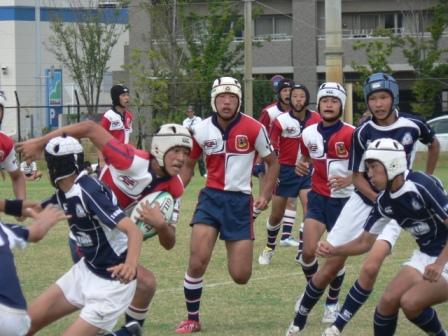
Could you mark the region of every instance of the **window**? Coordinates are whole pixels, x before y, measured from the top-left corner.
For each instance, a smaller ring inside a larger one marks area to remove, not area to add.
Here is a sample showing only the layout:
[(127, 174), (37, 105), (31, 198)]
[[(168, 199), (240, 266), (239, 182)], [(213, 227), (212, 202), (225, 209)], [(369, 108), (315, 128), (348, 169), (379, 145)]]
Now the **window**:
[(292, 32), (292, 21), (289, 16), (281, 15), (265, 15), (258, 17), (255, 21), (255, 36), (264, 36), (281, 35), (290, 36)]

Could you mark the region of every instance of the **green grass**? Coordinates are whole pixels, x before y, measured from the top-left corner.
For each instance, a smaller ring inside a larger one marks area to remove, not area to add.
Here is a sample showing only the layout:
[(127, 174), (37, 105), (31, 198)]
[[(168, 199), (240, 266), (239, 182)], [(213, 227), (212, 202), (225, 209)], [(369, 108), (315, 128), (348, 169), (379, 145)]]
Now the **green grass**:
[[(293, 316), (293, 309), (297, 297), (303, 290), (305, 283), (301, 270), (294, 261), (294, 249), (279, 247), (271, 265), (262, 267), (258, 265), (257, 258), (265, 243), (265, 222), (269, 211), (265, 211), (257, 221), (255, 229), (256, 237), (254, 253), (253, 274), (250, 282), (243, 286), (234, 284), (228, 274), (224, 244), (219, 241), (214, 251), (212, 260), (205, 276), (205, 285), (201, 307), (201, 317), (204, 335), (216, 336), (221, 335), (264, 336), (283, 335)], [(177, 243), (174, 249), (168, 252), (159, 246), (156, 239), (149, 240), (144, 243), (141, 259), (141, 263), (155, 273), (158, 281), (158, 289), (152, 304), (150, 316), (145, 326), (145, 335), (173, 335), (174, 326), (186, 316), (183, 294), (183, 278), (188, 259), (190, 230), (188, 224), (195, 206), (198, 191), (203, 185), (203, 180), (198, 173), (186, 190), (182, 205), (181, 219), (177, 231)], [(71, 267), (67, 239), (68, 226), (64, 223), (59, 223), (40, 244), (32, 245), (22, 251), (15, 252), (17, 267), (28, 303)], [(371, 335), (373, 311), (387, 283), (395, 275), (403, 261), (407, 260), (416, 245), (407, 233), (403, 233), (394, 250), (383, 266), (374, 291), (369, 300), (346, 328), (344, 335)], [(321, 301), (310, 314), (304, 335), (320, 335), (324, 328), (320, 321), (323, 310), (323, 303)], [(51, 194), (53, 189), (45, 178), (40, 181), (27, 184), (29, 198), (39, 200)], [(357, 276), (363, 257), (350, 258), (347, 265), (347, 274), (341, 294), (343, 298)], [(39, 335), (58, 335), (77, 316), (74, 314), (55, 323), (39, 333)], [(422, 334), (401, 315), (397, 335), (409, 336)], [(436, 173), (448, 186), (448, 155), (443, 155), (439, 163)], [(12, 197), (10, 182), (6, 180), (0, 187), (2, 197)], [(448, 321), (448, 306), (444, 304), (438, 307), (439, 316), (442, 321)], [(419, 170), (424, 167), (422, 158), (418, 158), (416, 166)], [(11, 222), (11, 218), (4, 216), (4, 220)]]

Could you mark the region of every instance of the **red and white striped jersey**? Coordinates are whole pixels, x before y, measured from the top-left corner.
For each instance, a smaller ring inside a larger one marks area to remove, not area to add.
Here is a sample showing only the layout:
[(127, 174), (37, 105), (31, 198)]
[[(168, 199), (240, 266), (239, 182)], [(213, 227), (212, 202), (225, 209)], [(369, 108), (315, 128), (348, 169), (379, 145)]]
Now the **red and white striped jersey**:
[(318, 123), (321, 119), (320, 115), (316, 112), (307, 110), (305, 120), (302, 122), (294, 116), (292, 112), (283, 113), (277, 117), (272, 126), (270, 134), (270, 139), (274, 148), (278, 153), (279, 163), (285, 165), (295, 165), (298, 159), (300, 153), (299, 148), (299, 140), (305, 127)]
[(132, 126), (133, 116), (130, 111), (124, 111), (123, 115), (111, 109), (106, 112), (103, 115), (100, 122), (101, 126), (105, 129), (115, 138), (120, 142), (127, 144), (129, 141), (130, 134), (132, 133)]
[(151, 156), (149, 152), (137, 149), (131, 145), (121, 143), (116, 139), (111, 139), (101, 151), (107, 164), (101, 173), (100, 180), (112, 189), (117, 197), (120, 206), (124, 208), (136, 200), (140, 199), (147, 194), (157, 191), (167, 191), (176, 199), (182, 196), (184, 189), (183, 183), (179, 176), (159, 178), (149, 169)]
[(340, 121), (338, 123), (329, 127), (323, 127), (321, 122), (310, 126), (305, 129), (300, 140), (303, 155), (311, 158), (313, 166), (312, 179), (312, 190), (317, 193), (329, 197), (342, 198), (349, 197), (354, 189), (352, 185), (340, 190), (335, 191), (330, 189), (328, 183), (331, 176), (347, 176), (352, 173), (348, 170), (349, 154), (352, 141), (352, 137), (355, 128), (351, 125)]
[(226, 131), (222, 130), (218, 123), (216, 114), (193, 126), (193, 148), (190, 155), (192, 159), (197, 160), (203, 151), (205, 155), (207, 170), (207, 179), (206, 186), (212, 188), (221, 190), (242, 192), (247, 194), (251, 194), (251, 173), (255, 158), (257, 154), (263, 158), (267, 156), (273, 152), (265, 127), (258, 121), (246, 115), (239, 113), (235, 120), (230, 124)]
[(14, 144), (13, 140), (9, 136), (2, 132), (0, 132), (0, 169), (4, 169), (8, 172), (12, 172), (17, 170), (19, 168), (18, 163), (16, 157), (16, 153), (14, 148)]
[(275, 119), (281, 114), (285, 112), (287, 112), (281, 109), (280, 104), (279, 102), (275, 102), (271, 104), (264, 107), (258, 120), (264, 125), (269, 135), (272, 125)]

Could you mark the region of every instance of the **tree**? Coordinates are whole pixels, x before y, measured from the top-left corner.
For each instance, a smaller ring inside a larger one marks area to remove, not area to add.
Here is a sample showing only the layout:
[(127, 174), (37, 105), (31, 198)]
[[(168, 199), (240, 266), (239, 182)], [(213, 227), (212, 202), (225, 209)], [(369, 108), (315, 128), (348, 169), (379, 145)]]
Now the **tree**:
[[(355, 63), (354, 68), (361, 73), (362, 80), (369, 74), (376, 71), (391, 71), (387, 61), (394, 48), (401, 48), (403, 55), (415, 71), (416, 79), (411, 88), (417, 101), (411, 103), (413, 111), (423, 116), (428, 117), (434, 113), (442, 87), (447, 85), (438, 78), (445, 78), (448, 74), (447, 57), (447, 49), (440, 48), (439, 43), (444, 31), (448, 26), (448, 3), (444, 0), (439, 0), (437, 4), (426, 11), (410, 7), (412, 3), (408, 3), (403, 15), (411, 16), (414, 26), (409, 33), (401, 35), (384, 29), (378, 30), (375, 34), (378, 39), (366, 42), (362, 41), (354, 45), (355, 49), (365, 49), (368, 60), (368, 68)], [(424, 34), (425, 30), (431, 32), (429, 37)]]
[[(86, 1), (78, 0), (68, 0), (74, 16), (74, 22), (64, 22), (60, 11), (56, 8), (50, 13), (51, 21), (50, 26), (52, 33), (50, 37), (50, 43), (47, 47), (55, 56), (58, 61), (69, 71), (73, 79), (79, 88), (82, 97), (86, 103), (89, 116), (96, 114), (99, 100), (100, 90), (104, 75), (108, 68), (108, 62), (111, 57), (111, 51), (116, 44), (121, 34), (127, 29), (127, 25), (120, 23), (120, 15), (119, 8), (97, 8), (97, 1), (89, 0), (86, 6)], [(127, 4), (122, 0), (123, 5)]]
[[(149, 23), (145, 38), (145, 47), (132, 49), (131, 61), (128, 68), (136, 90), (140, 92), (140, 96), (146, 96), (142, 103), (151, 106), (144, 118), (150, 121), (153, 130), (162, 123), (167, 121), (180, 122), (184, 117), (185, 107), (189, 104), (194, 105), (197, 113), (205, 117), (211, 109), (209, 101), (211, 84), (216, 77), (224, 75), (235, 75), (236, 67), (243, 65), (242, 43), (234, 43), (235, 37), (242, 34), (243, 19), (239, 14), (239, 9), (234, 2), (212, 0), (200, 2), (207, 5), (207, 14), (199, 15), (194, 11), (198, 1), (186, 0), (153, 0), (143, 4), (141, 8), (146, 11)], [(258, 6), (254, 11), (254, 16), (259, 11)]]

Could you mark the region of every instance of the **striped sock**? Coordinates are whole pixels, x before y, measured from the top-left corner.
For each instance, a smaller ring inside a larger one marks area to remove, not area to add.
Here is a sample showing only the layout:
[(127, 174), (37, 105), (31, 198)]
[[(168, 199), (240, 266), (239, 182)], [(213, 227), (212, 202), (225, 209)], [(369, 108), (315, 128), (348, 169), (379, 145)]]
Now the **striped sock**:
[(131, 305), (127, 308), (127, 310), (125, 314), (125, 322), (127, 323), (133, 321), (137, 321), (140, 325), (142, 327), (148, 314), (149, 309), (149, 305), (145, 308), (138, 308)]
[(306, 323), (307, 317), (309, 313), (317, 302), (318, 302), (325, 290), (325, 288), (321, 289), (315, 287), (311, 279), (307, 285), (304, 292), (302, 299), (294, 320), (294, 325), (299, 327), (302, 331)]
[(376, 308), (374, 315), (374, 336), (393, 336), (395, 333), (397, 325), (398, 318), (398, 314), (397, 314), (390, 316), (385, 316), (380, 314)]
[(446, 336), (445, 332), (443, 329), (439, 319), (436, 312), (433, 308), (429, 307), (422, 311), (420, 315), (410, 321), (422, 330), (429, 335), (440, 336)]
[(345, 275), (345, 267), (343, 267), (338, 273), (337, 275), (330, 283), (328, 294), (326, 301), (326, 305), (332, 305), (337, 303), (340, 291)]
[(253, 221), (255, 221), (257, 217), (261, 214), (262, 210), (261, 210), (257, 208), (253, 207), (252, 217)]
[(291, 235), (296, 216), (296, 212), (297, 211), (293, 210), (286, 209), (282, 220), (283, 224), (282, 230), (282, 234), (281, 239), (286, 239), (290, 237)]
[(299, 261), (301, 265), (302, 270), (306, 278), (307, 282), (309, 282), (318, 269), (318, 260), (316, 257), (311, 263), (307, 264), (305, 263), (302, 258), (302, 256), (301, 254)]
[(367, 300), (372, 290), (366, 290), (361, 287), (357, 280), (350, 289), (348, 294), (338, 316), (334, 324), (338, 329), (340, 331), (342, 331), (350, 320)]
[(185, 273), (184, 284), (184, 292), (188, 314), (188, 319), (191, 320), (199, 321), (199, 313), (200, 301), (202, 293), (203, 285), (203, 277), (198, 278), (194, 278)]
[(274, 225), (271, 225), (268, 220), (266, 225), (267, 231), (267, 247), (272, 248), (270, 249), (274, 250), (276, 246), (276, 239), (281, 226), (281, 223), (278, 223)]

